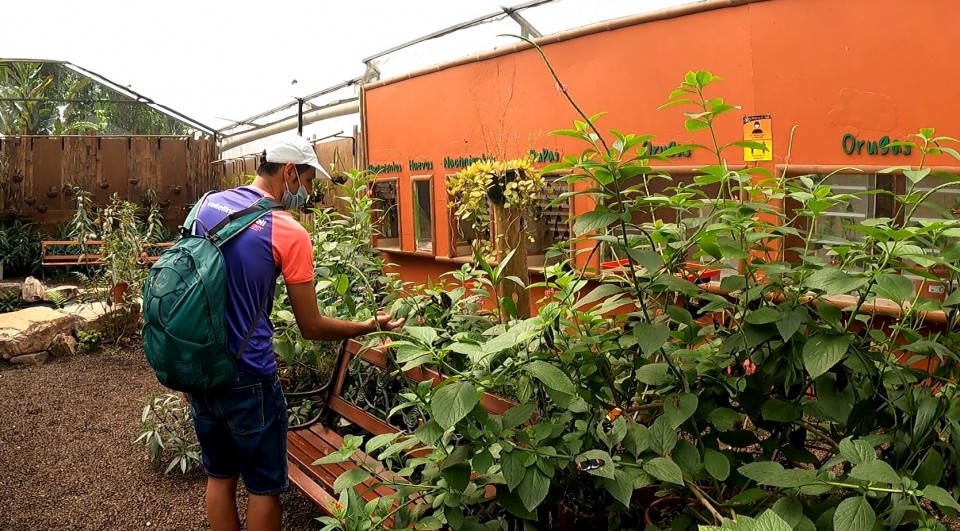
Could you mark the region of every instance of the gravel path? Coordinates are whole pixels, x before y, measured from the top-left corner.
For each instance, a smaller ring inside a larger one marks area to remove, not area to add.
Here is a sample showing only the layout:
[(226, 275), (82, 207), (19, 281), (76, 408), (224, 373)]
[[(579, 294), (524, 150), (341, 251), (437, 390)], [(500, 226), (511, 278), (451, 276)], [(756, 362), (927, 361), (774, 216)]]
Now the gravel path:
[[(144, 447), (133, 444), (143, 403), (150, 394), (163, 392), (137, 346), (120, 349), (103, 348), (97, 353), (50, 360), (44, 366), (23, 368), (0, 362), (0, 530), (159, 530), (184, 531), (209, 529), (202, 504), (205, 479), (201, 471), (186, 477), (176, 474), (164, 475), (157, 465), (148, 462)], [(284, 530), (319, 530), (314, 508), (295, 489), (283, 496)]]

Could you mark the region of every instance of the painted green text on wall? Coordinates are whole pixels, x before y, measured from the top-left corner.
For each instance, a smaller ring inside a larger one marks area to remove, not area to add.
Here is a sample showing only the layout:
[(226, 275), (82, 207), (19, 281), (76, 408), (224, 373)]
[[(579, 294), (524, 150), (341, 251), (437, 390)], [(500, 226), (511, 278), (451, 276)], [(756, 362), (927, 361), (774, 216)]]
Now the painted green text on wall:
[(876, 155), (884, 156), (889, 155), (901, 155), (909, 156), (912, 152), (912, 147), (908, 145), (899, 145), (900, 141), (896, 139), (892, 140), (886, 135), (877, 140), (859, 140), (853, 133), (845, 133), (842, 138), (842, 148), (845, 154), (850, 155), (861, 154)]

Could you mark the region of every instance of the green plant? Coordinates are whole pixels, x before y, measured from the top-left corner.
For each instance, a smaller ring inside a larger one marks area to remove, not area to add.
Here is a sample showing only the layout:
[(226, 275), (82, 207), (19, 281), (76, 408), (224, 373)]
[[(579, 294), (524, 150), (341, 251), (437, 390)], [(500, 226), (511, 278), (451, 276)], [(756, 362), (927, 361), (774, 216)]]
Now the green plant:
[(44, 297), (45, 300), (51, 303), (57, 308), (63, 308), (66, 304), (68, 302), (68, 298), (61, 291), (53, 290), (49, 290), (45, 292)]
[(92, 200), (93, 194), (81, 188), (76, 188), (75, 193), (76, 210), (71, 220), (67, 225), (68, 237), (64, 239), (77, 241), (81, 247), (82, 252), (86, 252), (86, 242), (92, 240), (98, 240), (102, 228), (97, 225), (96, 212)]
[[(310, 233), (314, 251), (314, 267), (317, 277), (316, 290), (319, 308), (323, 315), (354, 320), (369, 319), (379, 309), (391, 304), (399, 288), (398, 282), (384, 272), (385, 262), (373, 247), (371, 242), (373, 199), (367, 195), (367, 184), (372, 177), (369, 173), (354, 171), (343, 174), (348, 178), (336, 188), (344, 212), (331, 209), (314, 209), (311, 217), (305, 217), (305, 226)], [(287, 380), (287, 391), (304, 391), (320, 387), (329, 377), (339, 344), (314, 342), (302, 339), (284, 289), (282, 287), (275, 301), (272, 317), (275, 327), (274, 348), (280, 362), (281, 375)]]
[[(490, 203), (500, 205), (507, 209), (515, 209), (533, 215), (545, 195), (547, 183), (538, 169), (533, 166), (533, 158), (527, 157), (505, 161), (481, 160), (473, 163), (463, 170), (447, 178), (446, 186), (454, 209), (454, 213), (458, 218), (471, 224), (476, 234), (490, 234)], [(485, 256), (490, 256), (492, 252), (489, 241), (478, 239), (470, 244)]]
[[(597, 207), (574, 221), (575, 242), (592, 260), (604, 245), (626, 260), (623, 269), (602, 274), (565, 263), (547, 268), (540, 314), (529, 319), (506, 319), (477, 333), (468, 319), (427, 320), (383, 336), (399, 371), (425, 366), (442, 373), (441, 382), (408, 387), (397, 410), (416, 407), (426, 415), (424, 425), (410, 432), (345, 440), (344, 448), (322, 462), (348, 459), (361, 447), (395, 473), (398, 508), (416, 500), (430, 507), (421, 524), (461, 528), (502, 525), (505, 511), (531, 522), (560, 500), (591, 500), (592, 508), (609, 511), (611, 526), (634, 505), (635, 491), (644, 488), (697, 501), (684, 509), (688, 519), (711, 529), (945, 529), (938, 517), (960, 510), (955, 498), (960, 470), (960, 407), (956, 407), (960, 311), (960, 224), (956, 219), (916, 220), (917, 211), (938, 191), (960, 185), (960, 177), (927, 169), (929, 157), (960, 157), (950, 139), (925, 128), (904, 142), (922, 155), (919, 167), (891, 168), (905, 178), (905, 193), (883, 192), (896, 206), (893, 217), (867, 219), (849, 228), (864, 237), (820, 239), (818, 229), (828, 208), (845, 208), (858, 196), (835, 192), (825, 176), (773, 174), (760, 168), (729, 169), (725, 153), (759, 144), (719, 141), (714, 124), (737, 109), (711, 93), (720, 79), (707, 71), (689, 72), (663, 108), (683, 106), (686, 130), (709, 137), (703, 145), (683, 145), (652, 155), (643, 145), (652, 136), (598, 130), (598, 116), (588, 117), (569, 99), (583, 120), (554, 134), (580, 139), (585, 149), (542, 171), (566, 171), (572, 194), (588, 194)], [(704, 150), (715, 159), (689, 180), (652, 194), (651, 182), (673, 178), (651, 164), (688, 150)], [(920, 300), (905, 273), (946, 283), (949, 294), (943, 302)], [(686, 279), (686, 263), (693, 260), (725, 271), (719, 285), (701, 286)], [(519, 404), (502, 415), (490, 415), (477, 405), (484, 391), (508, 393)], [(327, 524), (360, 528), (383, 525), (386, 519), (368, 506)], [(343, 492), (372, 476), (362, 469), (340, 476), (337, 490)], [(895, 318), (869, 310), (876, 300), (892, 301), (900, 310)], [(945, 326), (931, 326), (928, 312), (940, 312)], [(483, 501), (486, 487), (496, 488), (496, 503)], [(498, 273), (478, 259), (489, 283)], [(816, 251), (831, 253), (829, 264)]]
[(41, 264), (41, 249), (42, 237), (34, 224), (16, 219), (0, 228), (0, 255), (4, 264), (4, 274), (8, 276), (26, 276), (35, 274), (39, 271)]
[(167, 462), (164, 474), (176, 469), (185, 475), (200, 465), (200, 455), (199, 444), (196, 440), (190, 408), (179, 394), (168, 394), (148, 397), (141, 414), (138, 435), (134, 442), (146, 446), (151, 462)]
[(100, 331), (95, 329), (86, 329), (77, 331), (77, 351), (83, 353), (92, 352), (102, 341), (103, 337)]
[(18, 310), (22, 307), (21, 294), (17, 291), (4, 291), (0, 296), (0, 313), (4, 313), (13, 312)]

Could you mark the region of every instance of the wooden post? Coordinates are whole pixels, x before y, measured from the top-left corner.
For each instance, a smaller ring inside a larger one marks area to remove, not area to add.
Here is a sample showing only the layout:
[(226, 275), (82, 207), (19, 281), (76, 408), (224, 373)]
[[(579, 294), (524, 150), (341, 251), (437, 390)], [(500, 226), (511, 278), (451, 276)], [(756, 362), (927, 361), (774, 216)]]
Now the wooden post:
[[(529, 276), (527, 264), (527, 249), (526, 232), (524, 228), (524, 215), (522, 210), (515, 208), (506, 209), (501, 205), (493, 202), (494, 218), (494, 247), (497, 260), (503, 260), (512, 250), (516, 251), (504, 270), (503, 277), (515, 276), (522, 280), (525, 286), (529, 285)], [(530, 305), (529, 292), (512, 281), (506, 280), (502, 282), (500, 296), (512, 300), (516, 306), (518, 317), (522, 319), (530, 318)], [(501, 312), (501, 322), (505, 322), (508, 317)]]

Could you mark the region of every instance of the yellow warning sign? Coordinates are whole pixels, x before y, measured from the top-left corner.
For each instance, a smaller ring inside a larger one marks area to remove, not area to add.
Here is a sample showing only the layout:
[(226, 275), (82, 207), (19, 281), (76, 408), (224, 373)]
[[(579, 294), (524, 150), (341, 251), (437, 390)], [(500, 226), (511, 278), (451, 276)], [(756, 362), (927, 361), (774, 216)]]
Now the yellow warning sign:
[(765, 146), (765, 150), (757, 146), (744, 147), (744, 158), (745, 162), (758, 161), (772, 161), (772, 122), (771, 115), (756, 115), (743, 117), (744, 132), (743, 137), (744, 141), (751, 142)]

